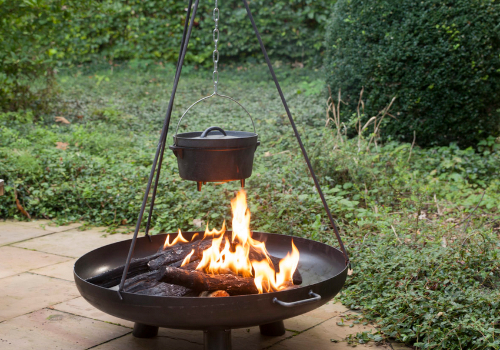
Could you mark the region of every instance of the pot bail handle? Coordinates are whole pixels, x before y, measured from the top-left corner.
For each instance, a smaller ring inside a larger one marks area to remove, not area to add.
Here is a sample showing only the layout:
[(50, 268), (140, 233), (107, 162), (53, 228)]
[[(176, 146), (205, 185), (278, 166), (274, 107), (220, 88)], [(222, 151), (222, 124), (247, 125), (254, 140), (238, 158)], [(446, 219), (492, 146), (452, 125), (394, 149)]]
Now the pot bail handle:
[(217, 131), (221, 132), (224, 136), (227, 136), (226, 132), (221, 128), (216, 126), (213, 126), (208, 128), (204, 131), (202, 133), (200, 136), (200, 138), (204, 138), (212, 131)]
[(213, 94), (202, 98), (197, 101), (187, 108), (187, 109), (182, 115), (177, 124), (174, 137), (175, 143), (177, 138), (178, 130), (181, 124), (182, 120), (185, 116), (191, 109), (193, 107), (199, 103), (203, 101), (207, 100), (213, 97), (218, 97), (223, 99), (227, 99), (235, 103), (244, 110), (251, 120), (255, 135), (256, 133), (257, 135), (255, 124), (253, 118), (247, 109), (241, 104), (236, 100), (231, 97), (224, 95), (219, 94), (217, 93), (213, 93)]

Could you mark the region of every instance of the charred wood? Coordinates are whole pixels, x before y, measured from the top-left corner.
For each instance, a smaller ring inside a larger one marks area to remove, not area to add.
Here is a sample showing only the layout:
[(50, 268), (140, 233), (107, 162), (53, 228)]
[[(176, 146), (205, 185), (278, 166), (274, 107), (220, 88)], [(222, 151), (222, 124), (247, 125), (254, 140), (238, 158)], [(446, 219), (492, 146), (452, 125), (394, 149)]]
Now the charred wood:
[(213, 275), (209, 275), (199, 271), (193, 270), (192, 271), (168, 266), (160, 269), (158, 281), (180, 285), (196, 291), (211, 291), (224, 290), (231, 295), (257, 294), (258, 292), (253, 278), (244, 277), (227, 274)]
[(188, 296), (193, 295), (194, 297), (193, 291), (185, 287), (166, 283), (158, 282), (158, 284), (151, 288), (141, 290), (136, 293), (138, 294), (154, 296), (162, 296), (177, 297)]
[[(124, 265), (117, 267), (87, 279), (87, 282), (107, 288), (109, 288), (119, 284), (124, 270)], [(133, 258), (130, 264), (128, 273), (126, 278), (130, 278), (144, 273), (149, 271), (148, 262), (156, 258), (163, 253), (156, 253), (156, 254), (149, 256), (141, 258)]]
[[(211, 244), (212, 240), (205, 240), (201, 241), (197, 241), (184, 244), (179, 244), (165, 249), (147, 257), (139, 258), (132, 258), (127, 275), (127, 279), (140, 275), (149, 271), (158, 269), (162, 266), (178, 262), (179, 262), (179, 267), (184, 258), (195, 248), (195, 253), (191, 256), (191, 260), (199, 259), (202, 255), (202, 251), (208, 248)], [(115, 286), (119, 284), (124, 270), (124, 265), (122, 265), (87, 279), (87, 282), (107, 288)]]
[(184, 244), (179, 244), (168, 248), (168, 249), (161, 253), (161, 255), (151, 260), (148, 264), (150, 270), (156, 270), (163, 266), (167, 266), (178, 261), (181, 261), (194, 250), (191, 260), (198, 259), (202, 256), (202, 252), (211, 246), (213, 240), (202, 240)]

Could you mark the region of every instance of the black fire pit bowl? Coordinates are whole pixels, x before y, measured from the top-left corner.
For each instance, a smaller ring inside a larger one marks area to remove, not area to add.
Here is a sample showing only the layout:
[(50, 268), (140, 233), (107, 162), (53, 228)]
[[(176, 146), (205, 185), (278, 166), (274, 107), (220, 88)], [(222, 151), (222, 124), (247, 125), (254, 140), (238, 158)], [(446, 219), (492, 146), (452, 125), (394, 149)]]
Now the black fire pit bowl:
[[(124, 264), (130, 245), (130, 240), (114, 243), (89, 252), (77, 260), (74, 267), (74, 278), (79, 291), (86, 300), (101, 311), (123, 319), (135, 322), (134, 335), (138, 337), (149, 337), (157, 335), (158, 327), (205, 331), (205, 349), (230, 349), (230, 329), (261, 326), (261, 333), (268, 335), (284, 335), (283, 320), (308, 312), (321, 306), (333, 298), (344, 285), (347, 273), (347, 268), (344, 256), (341, 251), (325, 244), (302, 238), (268, 233), (253, 232), (253, 238), (265, 242), (269, 253), (282, 259), (290, 251), (292, 238), (301, 255), (298, 266), (304, 282), (299, 288), (266, 294), (210, 298), (188, 297), (169, 297), (149, 296), (122, 292), (123, 301), (115, 290), (105, 288), (86, 282), (88, 278)], [(152, 243), (145, 237), (137, 239), (134, 257), (144, 257), (155, 253), (165, 240), (166, 235), (152, 236)], [(182, 233), (189, 241), (196, 232)]]

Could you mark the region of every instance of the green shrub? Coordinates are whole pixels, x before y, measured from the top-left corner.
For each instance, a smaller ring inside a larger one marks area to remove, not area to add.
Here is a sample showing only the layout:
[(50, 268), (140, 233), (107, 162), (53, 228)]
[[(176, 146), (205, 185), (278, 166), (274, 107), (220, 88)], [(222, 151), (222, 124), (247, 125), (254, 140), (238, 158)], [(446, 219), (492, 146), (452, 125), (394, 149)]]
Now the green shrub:
[(391, 118), (384, 130), (385, 136), (392, 135), (411, 143), (415, 130), (417, 142), (421, 145), (446, 145), (453, 141), (463, 145), (473, 144), (479, 139), (498, 132), (500, 115), (500, 2), (492, 0), (427, 0), (423, 1), (401, 0), (379, 0), (375, 1), (341, 0), (336, 3), (333, 15), (327, 29), (327, 56), (326, 60), (328, 83), (335, 92), (341, 87), (343, 100), (347, 102), (351, 112), (355, 111), (360, 90), (365, 86), (366, 108), (367, 118), (374, 115), (388, 104), (394, 95), (398, 97), (390, 110), (397, 120)]
[[(175, 62), (178, 54), (186, 14), (187, 0), (107, 0), (103, 1), (91, 1), (92, 6), (84, 10), (70, 6), (66, 8), (64, 16), (70, 15), (70, 20), (60, 21), (58, 35), (55, 40), (61, 54), (65, 55), (66, 60), (74, 62), (88, 61), (105, 56), (109, 59), (147, 59), (157, 61), (163, 60)], [(277, 59), (298, 60), (302, 61), (306, 59), (320, 61), (319, 56), (323, 49), (324, 26), (333, 4), (329, 1), (298, 0), (269, 2), (264, 0), (251, 1), (251, 8), (270, 55)], [(221, 62), (227, 62), (227, 57), (245, 57), (260, 54), (260, 48), (241, 1), (219, 3), (220, 13), (220, 50), (222, 58)], [(200, 3), (188, 53), (186, 58), (188, 62), (202, 63), (206, 60), (211, 60), (213, 48), (212, 32), (214, 25), (212, 14), (215, 1), (205, 1)]]
[(0, 110), (16, 110), (29, 108), (39, 112), (46, 109), (48, 100), (52, 97), (54, 85), (53, 55), (55, 51), (50, 48), (50, 43), (46, 41), (53, 36), (55, 25), (51, 20), (51, 16), (65, 17), (60, 11), (63, 1), (52, 1), (51, 7), (44, 0), (18, 1), (0, 0)]

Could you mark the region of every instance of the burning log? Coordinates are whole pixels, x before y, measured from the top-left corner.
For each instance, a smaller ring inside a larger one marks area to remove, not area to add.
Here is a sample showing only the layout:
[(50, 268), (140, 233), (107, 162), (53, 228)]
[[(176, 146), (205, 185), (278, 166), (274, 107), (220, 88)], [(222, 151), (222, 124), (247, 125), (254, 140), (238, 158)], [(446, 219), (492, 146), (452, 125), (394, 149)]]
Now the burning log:
[[(158, 269), (162, 266), (169, 265), (173, 263), (179, 262), (179, 267), (185, 257), (194, 249), (194, 252), (190, 260), (195, 260), (202, 256), (202, 251), (211, 245), (211, 240), (202, 240), (185, 244), (181, 244), (169, 247), (164, 250), (147, 257), (139, 258), (132, 258), (127, 276), (127, 279), (146, 273), (149, 271)], [(108, 288), (115, 286), (119, 284), (124, 270), (124, 265), (123, 265), (87, 279), (87, 281), (93, 284)]]
[(167, 250), (157, 257), (148, 262), (148, 266), (150, 270), (156, 270), (163, 266), (169, 265), (178, 261), (181, 261), (194, 250), (194, 252), (191, 258), (192, 260), (199, 259), (202, 255), (202, 251), (210, 247), (212, 243), (212, 240), (200, 240), (188, 244), (184, 244), (176, 245), (171, 247)]
[(244, 277), (227, 274), (211, 275), (195, 270), (190, 271), (188, 270), (168, 266), (160, 269), (158, 281), (170, 283), (183, 286), (196, 291), (211, 291), (224, 290), (230, 295), (258, 294), (258, 291), (253, 278)]

